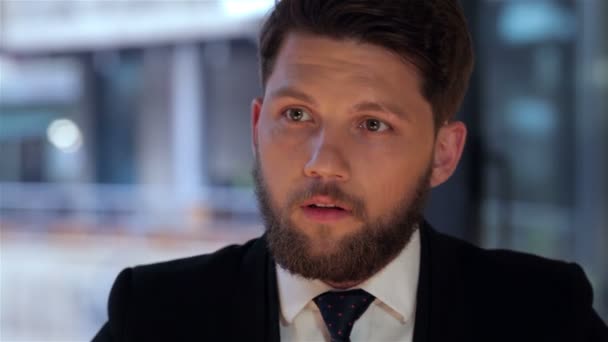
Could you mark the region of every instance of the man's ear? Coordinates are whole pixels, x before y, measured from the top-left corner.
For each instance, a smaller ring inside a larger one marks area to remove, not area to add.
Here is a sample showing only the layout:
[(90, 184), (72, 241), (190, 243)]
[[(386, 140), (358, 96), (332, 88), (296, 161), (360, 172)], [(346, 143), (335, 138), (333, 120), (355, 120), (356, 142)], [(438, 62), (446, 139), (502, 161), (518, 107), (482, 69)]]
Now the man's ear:
[(257, 97), (252, 100), (251, 109), (251, 120), (252, 126), (251, 124), (252, 132), (252, 150), (255, 157), (257, 149), (258, 141), (258, 125), (261, 114), (262, 106), (263, 102), (263, 98)]
[(443, 125), (438, 131), (435, 143), (431, 178), (430, 183), (431, 187), (435, 187), (445, 182), (454, 172), (461, 158), (466, 139), (467, 131), (465, 124), (459, 121), (454, 121)]

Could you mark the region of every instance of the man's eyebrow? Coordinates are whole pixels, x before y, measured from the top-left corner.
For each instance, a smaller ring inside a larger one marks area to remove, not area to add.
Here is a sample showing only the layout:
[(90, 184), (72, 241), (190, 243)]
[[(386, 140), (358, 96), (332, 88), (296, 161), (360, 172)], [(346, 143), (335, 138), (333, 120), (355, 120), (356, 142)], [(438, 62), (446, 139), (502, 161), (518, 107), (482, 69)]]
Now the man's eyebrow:
[(270, 93), (269, 98), (290, 97), (298, 99), (311, 104), (317, 107), (317, 103), (312, 96), (296, 88), (291, 87), (283, 87), (276, 90)]
[(404, 112), (398, 105), (386, 102), (381, 102), (365, 101), (357, 104), (353, 107), (354, 111), (364, 111), (383, 112), (388, 114), (393, 115), (401, 119), (409, 121), (411, 118), (408, 113)]

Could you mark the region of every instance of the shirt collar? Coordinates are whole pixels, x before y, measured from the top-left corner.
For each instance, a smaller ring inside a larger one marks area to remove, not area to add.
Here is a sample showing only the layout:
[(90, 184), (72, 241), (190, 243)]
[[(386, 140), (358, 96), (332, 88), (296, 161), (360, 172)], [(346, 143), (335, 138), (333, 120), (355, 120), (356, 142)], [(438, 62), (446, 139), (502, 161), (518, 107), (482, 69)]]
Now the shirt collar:
[[(387, 306), (396, 313), (399, 320), (403, 323), (409, 320), (414, 313), (420, 263), (420, 231), (416, 229), (409, 242), (396, 258), (385, 267), (369, 279), (355, 287), (363, 289), (373, 295), (383, 304)], [(290, 272), (277, 265), (277, 281), (282, 318), (290, 325), (300, 311), (313, 299), (320, 294), (332, 290), (330, 286), (319, 280), (306, 279)]]

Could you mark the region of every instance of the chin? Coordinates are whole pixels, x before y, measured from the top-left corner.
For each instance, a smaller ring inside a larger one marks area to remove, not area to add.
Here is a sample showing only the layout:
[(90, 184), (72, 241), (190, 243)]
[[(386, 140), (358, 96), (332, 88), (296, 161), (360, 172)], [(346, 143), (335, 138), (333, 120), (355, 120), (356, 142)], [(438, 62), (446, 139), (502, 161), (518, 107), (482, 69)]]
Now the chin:
[(307, 238), (308, 242), (308, 251), (311, 256), (316, 256), (329, 255), (333, 254), (337, 251), (341, 241), (342, 241), (347, 237), (357, 232), (357, 229), (328, 225), (312, 224), (305, 228), (299, 225), (295, 228)]
[(297, 224), (293, 227), (310, 238), (337, 241), (349, 235), (356, 233), (361, 229), (360, 225), (337, 223), (318, 223), (309, 221), (295, 223)]

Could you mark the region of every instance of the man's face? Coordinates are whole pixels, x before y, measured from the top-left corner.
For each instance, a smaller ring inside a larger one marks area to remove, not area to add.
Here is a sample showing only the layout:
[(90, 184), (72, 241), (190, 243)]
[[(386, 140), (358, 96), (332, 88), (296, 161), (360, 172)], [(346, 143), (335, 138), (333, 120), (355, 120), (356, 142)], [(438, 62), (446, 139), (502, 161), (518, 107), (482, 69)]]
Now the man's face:
[[(296, 273), (309, 272), (290, 264), (289, 254), (303, 260), (339, 260), (338, 256), (358, 260), (373, 252), (369, 248), (374, 247), (381, 251), (396, 235), (400, 236), (398, 245), (384, 257), (383, 265), (359, 264), (374, 268), (383, 267), (399, 252), (409, 239), (432, 175), (435, 138), (431, 105), (420, 94), (420, 79), (414, 67), (386, 49), (350, 40), (339, 40), (292, 32), (286, 37), (277, 57), (273, 70), (267, 81), (264, 98), (254, 101), (252, 112), (254, 149), (256, 156), (256, 181), (269, 235), (275, 235), (275, 241), (291, 241), (293, 252), (283, 251), (284, 256), (274, 256), (281, 265)], [(351, 270), (333, 281), (346, 281)], [(302, 274), (308, 277), (329, 277), (322, 274)], [(348, 266), (343, 265), (333, 269), (334, 273)], [(366, 240), (374, 246), (360, 246)]]

